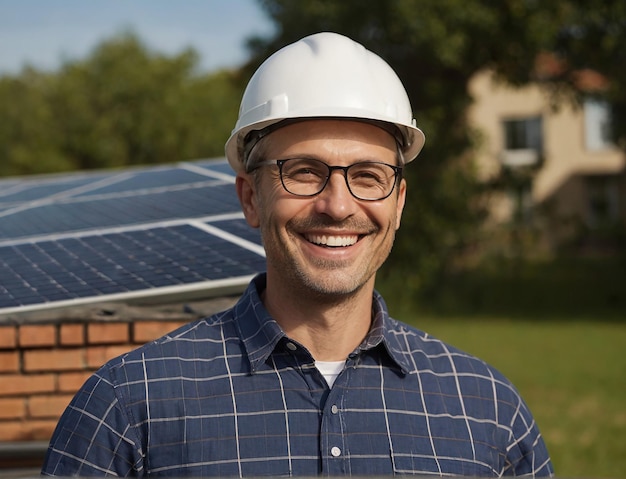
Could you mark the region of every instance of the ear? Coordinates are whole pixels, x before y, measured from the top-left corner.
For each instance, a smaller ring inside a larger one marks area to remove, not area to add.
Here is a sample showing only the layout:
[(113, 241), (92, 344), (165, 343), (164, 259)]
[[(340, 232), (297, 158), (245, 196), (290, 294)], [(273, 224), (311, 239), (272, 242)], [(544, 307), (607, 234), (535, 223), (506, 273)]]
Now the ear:
[(260, 225), (258, 213), (258, 205), (256, 200), (256, 196), (254, 184), (254, 179), (248, 174), (244, 172), (237, 173), (236, 182), (236, 191), (246, 220), (251, 227), (258, 228)]
[(400, 226), (402, 213), (405, 205), (406, 197), (406, 179), (402, 178), (398, 187), (398, 195), (396, 209), (397, 209), (396, 216), (396, 231)]

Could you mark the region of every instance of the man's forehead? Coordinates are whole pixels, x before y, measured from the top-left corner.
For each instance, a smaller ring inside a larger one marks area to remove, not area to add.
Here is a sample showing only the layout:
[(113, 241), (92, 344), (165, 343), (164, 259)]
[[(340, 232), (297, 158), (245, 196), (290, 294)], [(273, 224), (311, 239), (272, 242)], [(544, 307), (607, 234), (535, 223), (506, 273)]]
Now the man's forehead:
[(329, 117), (313, 117), (311, 118), (290, 118), (270, 125), (260, 130), (252, 130), (246, 137), (244, 147), (244, 161), (247, 162), (252, 152), (262, 140), (275, 133), (280, 131), (284, 134), (289, 134), (290, 127), (297, 125), (298, 130), (302, 130), (306, 134), (312, 135), (312, 126), (317, 124), (330, 125), (331, 131), (337, 129), (342, 126), (351, 125), (368, 125), (376, 127), (388, 133), (394, 139), (396, 144), (399, 148), (403, 148), (403, 138), (401, 133), (396, 126), (387, 122), (357, 118)]
[(390, 131), (372, 123), (353, 120), (344, 120), (332, 119), (316, 119), (290, 123), (271, 132), (267, 137), (272, 139), (271, 144), (280, 144), (284, 145), (307, 142), (312, 143), (319, 141), (323, 142), (336, 140), (360, 143), (364, 145), (380, 146), (396, 149), (396, 139)]
[(395, 162), (396, 154), (398, 150), (394, 138), (387, 132), (374, 126), (362, 123), (326, 120), (289, 125), (268, 135), (265, 145), (259, 151), (263, 159), (271, 158), (302, 157), (317, 158), (321, 160), (340, 163), (366, 160), (388, 162)]

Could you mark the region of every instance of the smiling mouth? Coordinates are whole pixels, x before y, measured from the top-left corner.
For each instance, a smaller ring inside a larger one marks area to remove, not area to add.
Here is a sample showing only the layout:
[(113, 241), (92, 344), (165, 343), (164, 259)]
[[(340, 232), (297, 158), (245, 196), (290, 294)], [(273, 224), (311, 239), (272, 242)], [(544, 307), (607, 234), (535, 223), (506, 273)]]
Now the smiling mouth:
[(320, 246), (331, 247), (345, 247), (354, 245), (359, 239), (358, 235), (305, 235), (306, 240), (312, 243)]

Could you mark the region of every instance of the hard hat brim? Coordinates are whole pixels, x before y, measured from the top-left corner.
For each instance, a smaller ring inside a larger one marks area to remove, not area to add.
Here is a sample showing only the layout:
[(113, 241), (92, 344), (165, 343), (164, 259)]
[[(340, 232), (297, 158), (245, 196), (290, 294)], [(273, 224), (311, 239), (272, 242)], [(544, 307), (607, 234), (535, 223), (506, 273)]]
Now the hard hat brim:
[(404, 164), (411, 162), (418, 156), (425, 143), (425, 137), (422, 131), (414, 125), (406, 125), (387, 120), (362, 117), (363, 112), (359, 110), (345, 111), (345, 115), (339, 115), (327, 116), (322, 114), (318, 115), (301, 116), (291, 118), (285, 117), (270, 119), (247, 125), (239, 129), (234, 130), (225, 145), (225, 153), (231, 167), (237, 172), (243, 169), (246, 161), (246, 140), (252, 132), (270, 128), (274, 125), (282, 124), (286, 120), (293, 120), (288, 123), (302, 121), (326, 119), (331, 120), (336, 119), (358, 121), (377, 124), (385, 123), (398, 129), (403, 139), (401, 146)]

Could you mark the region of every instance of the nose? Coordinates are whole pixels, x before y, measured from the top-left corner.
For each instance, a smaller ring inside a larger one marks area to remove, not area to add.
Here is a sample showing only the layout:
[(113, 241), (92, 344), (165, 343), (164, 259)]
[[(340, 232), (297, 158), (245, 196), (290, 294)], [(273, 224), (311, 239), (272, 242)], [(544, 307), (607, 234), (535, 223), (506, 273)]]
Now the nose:
[(331, 173), (325, 188), (315, 199), (315, 209), (318, 213), (327, 215), (335, 220), (342, 220), (352, 215), (355, 211), (357, 207), (357, 201), (350, 192), (345, 177), (344, 172), (340, 170), (331, 171)]

